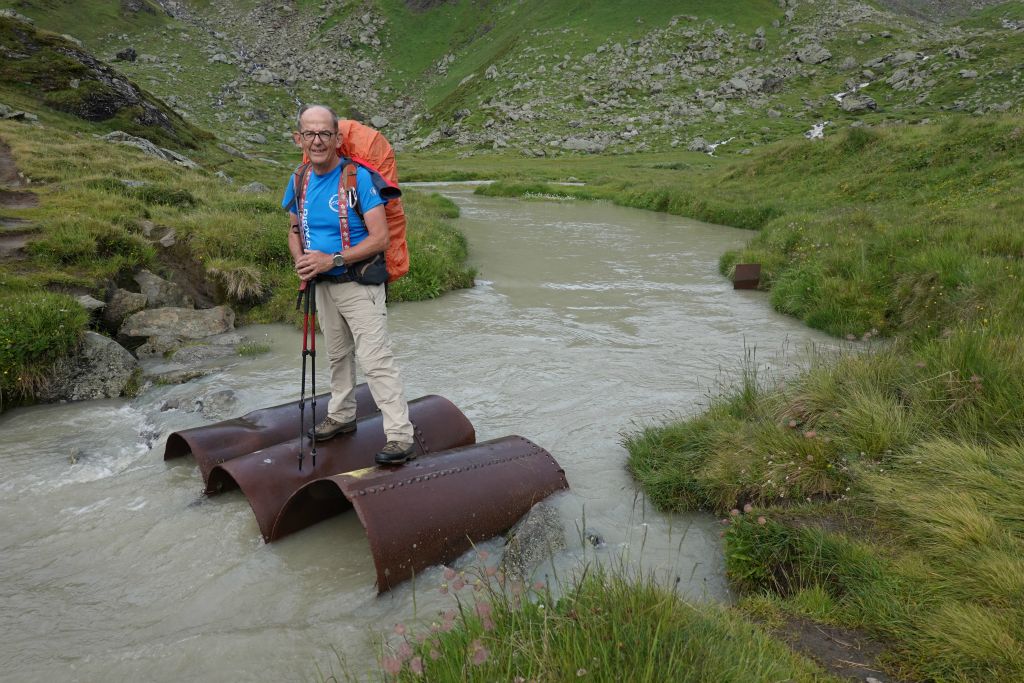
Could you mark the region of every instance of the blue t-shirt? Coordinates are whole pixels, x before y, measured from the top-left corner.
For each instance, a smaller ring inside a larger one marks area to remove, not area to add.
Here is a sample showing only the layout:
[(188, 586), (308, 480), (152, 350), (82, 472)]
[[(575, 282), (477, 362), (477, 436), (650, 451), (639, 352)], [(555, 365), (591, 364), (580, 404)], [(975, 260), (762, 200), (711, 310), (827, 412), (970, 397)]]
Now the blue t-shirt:
[[(322, 176), (311, 169), (303, 205), (303, 214), (299, 216), (301, 234), (305, 249), (331, 254), (341, 251), (341, 238), (338, 211), (338, 186), (344, 161), (332, 171)], [(364, 214), (376, 207), (387, 203), (374, 185), (370, 172), (357, 164), (356, 189), (361, 210)], [(353, 208), (348, 207), (350, 245), (355, 246), (367, 237), (368, 232), (363, 221)], [(294, 177), (293, 173), (289, 178), (282, 202), (282, 207), (291, 212), (298, 213), (295, 200)], [(326, 272), (331, 275), (339, 275), (346, 270), (342, 265)]]

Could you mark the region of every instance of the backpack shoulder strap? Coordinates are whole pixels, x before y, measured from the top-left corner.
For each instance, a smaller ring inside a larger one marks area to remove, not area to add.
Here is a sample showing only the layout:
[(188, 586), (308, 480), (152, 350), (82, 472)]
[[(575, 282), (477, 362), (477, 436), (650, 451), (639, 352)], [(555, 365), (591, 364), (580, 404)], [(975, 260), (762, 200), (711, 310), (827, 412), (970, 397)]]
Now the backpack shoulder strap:
[(309, 174), (312, 166), (311, 162), (307, 162), (300, 165), (293, 174), (293, 188), (295, 203), (296, 213), (301, 215), (302, 207), (304, 202), (306, 189), (308, 184)]
[(360, 205), (357, 186), (358, 178), (357, 176), (358, 168), (357, 164), (351, 161), (347, 161), (343, 167), (339, 184), (339, 197), (343, 196), (340, 190), (344, 189), (344, 195), (347, 199), (349, 207), (353, 209), (362, 220), (363, 213)]

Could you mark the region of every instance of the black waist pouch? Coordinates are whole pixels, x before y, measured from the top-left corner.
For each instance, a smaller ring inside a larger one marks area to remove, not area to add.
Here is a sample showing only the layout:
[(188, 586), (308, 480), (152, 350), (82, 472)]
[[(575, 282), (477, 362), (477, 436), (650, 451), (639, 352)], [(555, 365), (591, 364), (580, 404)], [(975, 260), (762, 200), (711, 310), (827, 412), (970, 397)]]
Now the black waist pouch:
[(358, 262), (346, 265), (346, 270), (352, 281), (365, 285), (377, 285), (387, 283), (389, 275), (387, 269), (385, 257), (383, 253), (378, 253), (371, 257)]

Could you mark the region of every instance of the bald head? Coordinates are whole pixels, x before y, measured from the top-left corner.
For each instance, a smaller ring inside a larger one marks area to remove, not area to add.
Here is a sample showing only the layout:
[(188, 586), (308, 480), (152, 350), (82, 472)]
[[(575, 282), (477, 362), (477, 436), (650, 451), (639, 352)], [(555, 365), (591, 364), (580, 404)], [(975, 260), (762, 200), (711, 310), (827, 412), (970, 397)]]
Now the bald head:
[(317, 104), (305, 104), (300, 107), (297, 116), (297, 130), (303, 130), (303, 121), (307, 113), (319, 119), (325, 115), (329, 117), (331, 121), (331, 129), (337, 129), (339, 118), (335, 112), (328, 106)]

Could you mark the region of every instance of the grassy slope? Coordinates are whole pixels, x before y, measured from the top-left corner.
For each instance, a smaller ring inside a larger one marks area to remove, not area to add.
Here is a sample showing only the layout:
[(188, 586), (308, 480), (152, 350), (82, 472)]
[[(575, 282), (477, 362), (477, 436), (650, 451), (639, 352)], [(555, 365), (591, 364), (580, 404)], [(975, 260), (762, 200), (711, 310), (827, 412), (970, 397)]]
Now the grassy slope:
[[(194, 156), (206, 169), (190, 171), (147, 156), (132, 148), (98, 141), (84, 131), (103, 128), (54, 113), (44, 115), (41, 126), (0, 121), (0, 137), (9, 144), (18, 167), (33, 183), (29, 186), (40, 198), (40, 207), (9, 212), (32, 222), (34, 229), (25, 260), (0, 263), (1, 299), (6, 312), (1, 330), (4, 406), (30, 399), (49, 362), (71, 349), (88, 320), (76, 301), (43, 291), (90, 293), (102, 299), (108, 281), (120, 281), (136, 268), (165, 269), (170, 262), (196, 263), (195, 272), (209, 280), (215, 297), (238, 308), (244, 321), (280, 321), (294, 318), (294, 277), (284, 235), (277, 190), (257, 195), (239, 193), (238, 186), (257, 179), (272, 188), (282, 187), (289, 172), (284, 168), (230, 157), (215, 149), (202, 149)], [(457, 208), (442, 197), (409, 193), (405, 203), (410, 225), (409, 237), (412, 270), (392, 291), (393, 300), (413, 300), (434, 297), (452, 288), (471, 286), (473, 273), (464, 267), (467, 245), (448, 219), (457, 215)], [(177, 244), (171, 253), (151, 242), (171, 229), (177, 234)], [(232, 185), (213, 175), (215, 168), (236, 178)], [(152, 239), (142, 233), (146, 221), (155, 225)], [(122, 180), (145, 183), (137, 187), (126, 186)], [(62, 334), (41, 334), (48, 329), (60, 329)]]

